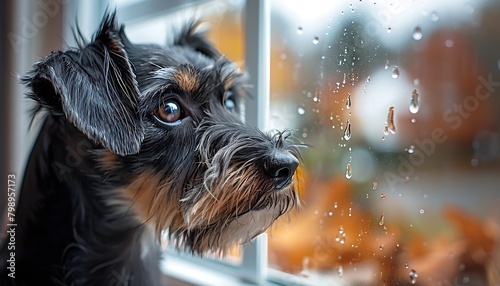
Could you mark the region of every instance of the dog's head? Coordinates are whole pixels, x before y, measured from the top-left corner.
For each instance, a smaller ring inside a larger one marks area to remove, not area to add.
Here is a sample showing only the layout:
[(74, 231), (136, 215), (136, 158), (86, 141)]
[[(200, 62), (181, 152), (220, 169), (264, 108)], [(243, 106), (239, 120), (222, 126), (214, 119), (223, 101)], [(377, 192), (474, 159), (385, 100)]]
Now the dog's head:
[(55, 52), (36, 64), (33, 70), (21, 79), (32, 89), (30, 97), (36, 100), (54, 116), (72, 124), (88, 137), (95, 147), (92, 152), (97, 158), (107, 185), (123, 199), (121, 203), (136, 212), (141, 221), (153, 224), (157, 231), (168, 230), (168, 234), (178, 246), (188, 248), (196, 252), (223, 251), (235, 243), (245, 242), (264, 231), (279, 217), (299, 203), (294, 180), (299, 154), (296, 146), (288, 141), (289, 132), (264, 133), (243, 123), (239, 117), (240, 108), (245, 90), (244, 76), (235, 65), (223, 56), (200, 34), (195, 32), (196, 22), (191, 23), (166, 47), (133, 44), (126, 38), (123, 28), (116, 25), (114, 13), (105, 17), (92, 42), (83, 44), (77, 49)]

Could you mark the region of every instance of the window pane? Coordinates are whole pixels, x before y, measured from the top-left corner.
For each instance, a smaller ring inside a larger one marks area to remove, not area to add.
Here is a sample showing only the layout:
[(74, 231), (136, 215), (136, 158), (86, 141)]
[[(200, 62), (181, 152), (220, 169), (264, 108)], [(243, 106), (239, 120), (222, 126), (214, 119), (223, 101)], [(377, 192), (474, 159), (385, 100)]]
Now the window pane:
[(451, 1), (331, 1), (272, 1), (271, 125), (275, 129), (295, 128), (297, 140), (309, 146), (303, 149), (302, 208), (290, 216), (290, 222), (280, 223), (271, 230), (269, 255), (271, 267), (303, 276), (304, 280), (328, 282), (382, 284), (459, 285), (494, 285), (500, 283), (500, 118), (497, 111), (500, 104), (500, 1)]

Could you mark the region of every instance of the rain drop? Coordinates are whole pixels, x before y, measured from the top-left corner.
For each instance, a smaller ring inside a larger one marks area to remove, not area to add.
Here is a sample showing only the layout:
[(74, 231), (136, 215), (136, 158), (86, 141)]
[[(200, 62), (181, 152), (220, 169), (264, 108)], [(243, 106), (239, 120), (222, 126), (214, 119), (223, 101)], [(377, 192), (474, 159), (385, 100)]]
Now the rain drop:
[(422, 214), (426, 213), (425, 212), (425, 210), (424, 209), (420, 209), (419, 213)]
[(422, 39), (422, 31), (420, 27), (418, 26), (414, 29), (413, 34), (413, 39), (417, 41)]
[(366, 80), (366, 83), (369, 83), (371, 81), (371, 77), (369, 75)]
[(453, 40), (449, 39), (445, 41), (445, 46), (449, 48), (453, 47), (454, 44)]
[(389, 67), (389, 60), (387, 60), (385, 65), (384, 68), (386, 71)]
[(345, 175), (346, 179), (351, 179), (352, 177), (352, 171), (350, 163), (348, 163), (346, 168)]
[(346, 108), (349, 109), (350, 109), (351, 105), (351, 97), (350, 93), (347, 93), (346, 104)]
[(409, 107), (409, 111), (414, 114), (415, 114), (419, 111), (420, 103), (419, 94), (416, 88), (412, 91), (411, 98)]
[(340, 266), (338, 268), (338, 273), (339, 277), (342, 277), (343, 275), (343, 268), (344, 267)]
[(316, 36), (314, 37), (312, 43), (313, 41), (313, 45), (314, 43), (315, 45), (319, 43), (319, 38), (320, 37)]
[(399, 67), (397, 66), (395, 66), (392, 71), (392, 78), (394, 79), (398, 78), (400, 74)]
[(346, 127), (344, 133), (343, 138), (348, 141), (349, 140), (351, 139), (351, 125), (349, 119), (346, 124)]
[(302, 35), (303, 33), (303, 29), (300, 25), (297, 29), (297, 33), (298, 35)]
[(379, 248), (380, 252), (381, 251), (384, 249), (384, 245), (380, 245)]
[(436, 12), (432, 12), (431, 16), (431, 20), (435, 22), (438, 21), (439, 17), (439, 16)]
[(388, 130), (387, 134), (389, 132), (393, 134), (397, 133), (396, 132), (396, 130), (394, 122), (394, 107), (391, 106), (388, 111), (387, 120), (384, 131), (384, 135)]
[(372, 189), (375, 190), (377, 189), (378, 183), (379, 182), (375, 181), (372, 183)]
[(416, 119), (414, 118), (412, 118), (411, 121), (412, 123), (416, 123)]
[(407, 270), (409, 267), (409, 266), (408, 262), (405, 262), (405, 265), (404, 265)]
[(299, 107), (298, 106), (297, 111), (299, 115), (304, 115), (305, 113), (305, 109), (303, 107)]
[(341, 236), (340, 240), (339, 241), (340, 244), (345, 244), (345, 241), (346, 235), (344, 232)]
[(416, 284), (417, 279), (418, 275), (416, 271), (413, 269), (412, 268), (409, 274), (409, 276), (411, 284)]
[[(384, 135), (388, 135), (389, 133), (389, 129), (387, 123), (386, 123), (384, 127), (384, 132), (383, 130)], [(384, 136), (382, 139), (384, 140)]]
[(386, 199), (386, 195), (383, 193), (381, 193), (381, 199), (384, 200)]
[(380, 217), (379, 222), (378, 220), (378, 224), (381, 226), (384, 226), (385, 222), (384, 221), (385, 217), (383, 213)]
[(415, 150), (415, 146), (414, 145), (410, 145), (406, 150), (409, 154), (413, 154)]
[(307, 256), (303, 258), (302, 263), (302, 269), (300, 273), (301, 276), (305, 277), (309, 277), (310, 273), (309, 266), (309, 256), (308, 258)]
[(392, 28), (390, 27), (387, 28), (387, 33), (391, 33), (392, 32)]

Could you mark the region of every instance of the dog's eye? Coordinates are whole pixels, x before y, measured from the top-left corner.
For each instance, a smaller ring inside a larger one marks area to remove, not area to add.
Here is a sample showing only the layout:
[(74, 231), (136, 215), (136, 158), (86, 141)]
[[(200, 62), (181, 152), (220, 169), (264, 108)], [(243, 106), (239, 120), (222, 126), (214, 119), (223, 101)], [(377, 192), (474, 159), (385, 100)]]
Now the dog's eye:
[(225, 97), (224, 104), (225, 108), (232, 112), (236, 111), (237, 105), (236, 107), (236, 103), (234, 99), (233, 94), (231, 90), (227, 90), (224, 97)]
[(235, 111), (236, 107), (236, 103), (231, 99), (229, 98), (225, 100), (224, 104), (226, 108), (230, 111)]
[(180, 120), (182, 116), (182, 111), (180, 105), (175, 101), (167, 101), (160, 105), (160, 106), (156, 112), (156, 115), (161, 122), (164, 123), (174, 123)]

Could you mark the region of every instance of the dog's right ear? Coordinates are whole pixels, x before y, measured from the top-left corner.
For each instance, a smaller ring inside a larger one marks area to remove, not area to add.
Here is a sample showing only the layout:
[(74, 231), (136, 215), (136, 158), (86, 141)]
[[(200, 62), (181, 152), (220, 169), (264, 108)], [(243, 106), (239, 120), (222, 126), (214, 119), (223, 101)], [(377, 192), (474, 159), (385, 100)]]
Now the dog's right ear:
[(20, 79), (33, 91), (28, 96), (49, 110), (52, 114), (64, 116), (82, 132), (96, 143), (101, 145), (120, 155), (126, 155), (138, 153), (144, 137), (144, 133), (138, 108), (139, 91), (136, 79), (120, 36), (120, 30), (116, 28), (115, 12), (105, 16), (92, 42), (80, 49), (54, 52), (41, 61), (35, 64), (32, 70)]

